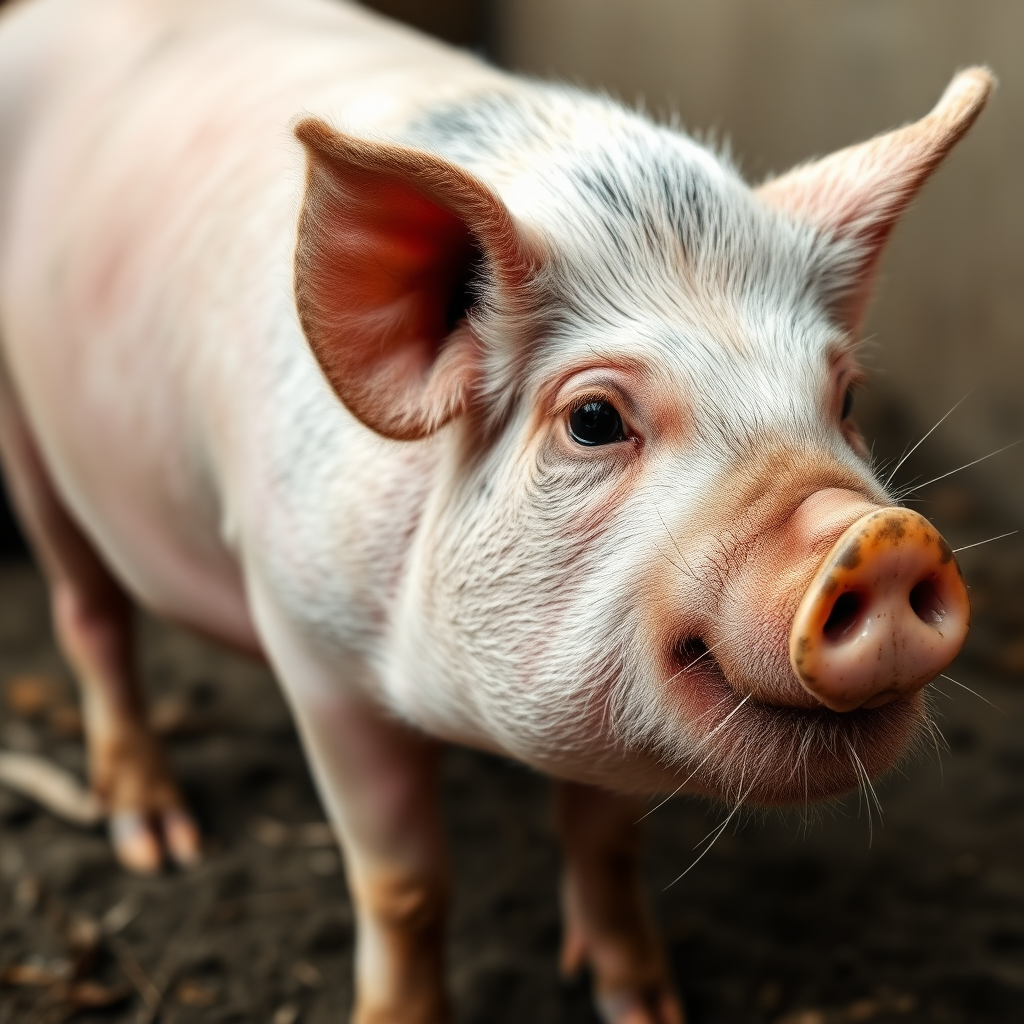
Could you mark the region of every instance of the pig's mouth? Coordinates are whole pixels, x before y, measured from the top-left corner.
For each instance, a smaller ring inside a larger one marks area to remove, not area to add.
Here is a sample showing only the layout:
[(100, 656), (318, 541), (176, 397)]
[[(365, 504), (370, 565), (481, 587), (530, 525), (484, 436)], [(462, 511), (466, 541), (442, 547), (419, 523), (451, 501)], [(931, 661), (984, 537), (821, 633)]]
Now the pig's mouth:
[(690, 638), (677, 648), (677, 654), (687, 667), (672, 687), (679, 685), (685, 721), (696, 723), (696, 745), (680, 772), (682, 778), (690, 777), (689, 785), (734, 804), (769, 806), (807, 803), (870, 787), (870, 782), (898, 763), (928, 726), (925, 701), (920, 693), (874, 708), (839, 713), (822, 706), (801, 706), (772, 700), (755, 691), (743, 693), (730, 682), (713, 652), (702, 640)]

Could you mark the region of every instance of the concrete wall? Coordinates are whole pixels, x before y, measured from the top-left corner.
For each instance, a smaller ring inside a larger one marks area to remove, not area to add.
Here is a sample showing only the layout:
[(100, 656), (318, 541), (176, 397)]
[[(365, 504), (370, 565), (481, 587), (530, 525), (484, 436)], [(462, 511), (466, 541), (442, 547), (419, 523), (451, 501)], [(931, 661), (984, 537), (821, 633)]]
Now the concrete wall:
[[(637, 0), (494, 0), (492, 43), (497, 60), (513, 68), (607, 89), (631, 102), (641, 96), (649, 111), (678, 111), (689, 128), (724, 132), (747, 175), (755, 179), (926, 113), (956, 69), (977, 62), (989, 63), (1000, 78), (1000, 88), (973, 132), (960, 145), (897, 230), (884, 264), (882, 286), (866, 331), (873, 338), (869, 358), (878, 374), (860, 406), (881, 455), (899, 451), (973, 386), (975, 393), (922, 449), (921, 468), (954, 467), (1024, 435), (1024, 3), (997, 0)], [(1003, 501), (1011, 526), (1024, 524), (1024, 454), (1017, 449), (965, 473), (961, 480), (988, 501)], [(905, 478), (919, 467), (916, 455)]]

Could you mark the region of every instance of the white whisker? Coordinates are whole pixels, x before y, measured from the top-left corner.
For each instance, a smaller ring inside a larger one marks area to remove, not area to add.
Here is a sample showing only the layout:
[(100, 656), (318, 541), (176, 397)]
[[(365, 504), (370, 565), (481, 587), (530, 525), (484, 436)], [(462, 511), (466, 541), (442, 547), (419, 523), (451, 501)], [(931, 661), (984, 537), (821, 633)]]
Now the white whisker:
[(713, 837), (704, 850), (692, 861), (690, 865), (671, 882), (662, 891), (666, 891), (677, 883), (697, 865), (710, 850), (728, 825), (735, 813), (739, 810), (740, 804), (737, 804), (734, 809), (718, 827), (711, 834)]
[(803, 778), (804, 797), (802, 811), (804, 836), (808, 834), (808, 820), (810, 802), (809, 795), (809, 777), (808, 754), (810, 747), (812, 734), (812, 730), (809, 726), (804, 732), (798, 754), (798, 760), (800, 764)]
[(691, 781), (707, 761), (712, 757), (714, 752), (712, 750), (701, 760), (688, 777), (681, 782), (676, 788), (643, 814), (634, 824), (639, 824), (649, 816), (657, 811), (678, 794), (686, 784)]
[(939, 726), (933, 720), (930, 724), (930, 726), (933, 731), (933, 735), (936, 735), (941, 742), (943, 747), (946, 749), (947, 753), (951, 753), (952, 748), (951, 748), (949, 743)]
[(914, 490), (917, 491), (929, 485), (947, 478), (967, 468), (969, 468), (1012, 448), (1022, 443), (1024, 437), (992, 452), (982, 457), (972, 461), (946, 473), (942, 474), (914, 487)]
[[(679, 793), (681, 789), (693, 779), (700, 769), (712, 755), (713, 751), (705, 756), (687, 778), (668, 795), (638, 819), (637, 824), (659, 809)], [(695, 754), (714, 737), (743, 706), (750, 697), (748, 693), (729, 714), (702, 739), (695, 749)]]
[(949, 409), (945, 415), (938, 420), (928, 432), (924, 434), (921, 438), (897, 463), (887, 478), (883, 486), (887, 487), (901, 467), (924, 442), (969, 396), (971, 393), (970, 391)]
[(873, 842), (873, 819), (871, 809), (872, 801), (877, 810), (880, 821), (882, 823), (883, 811), (879, 799), (861, 759), (850, 741), (845, 739), (846, 745), (850, 753), (855, 771), (858, 775), (860, 782), (860, 788), (864, 793), (869, 829), (869, 847)]
[(944, 768), (942, 760), (942, 753), (936, 733), (936, 727), (933, 720), (929, 718), (926, 722), (926, 726), (936, 752), (936, 758), (940, 771), (940, 785), (944, 784)]
[(965, 690), (992, 707), (1000, 713), (1005, 715), (1005, 711), (976, 691), (962, 683), (945, 674), (940, 673), (940, 677), (952, 683)]
[(880, 820), (881, 825), (884, 812), (879, 798), (868, 773), (860, 760), (859, 756), (855, 755), (860, 763), (864, 781), (869, 795), (874, 804)]
[(976, 542), (953, 549), (954, 554), (1012, 536), (1018, 534), (1020, 530), (1013, 530), (1011, 531)]
[(710, 838), (705, 848), (691, 863), (687, 868), (665, 887), (664, 892), (676, 884), (697, 865), (712, 848), (731, 821), (742, 807), (743, 803), (753, 788), (753, 783), (738, 800), (736, 804), (727, 816), (707, 837), (696, 844), (695, 849)]

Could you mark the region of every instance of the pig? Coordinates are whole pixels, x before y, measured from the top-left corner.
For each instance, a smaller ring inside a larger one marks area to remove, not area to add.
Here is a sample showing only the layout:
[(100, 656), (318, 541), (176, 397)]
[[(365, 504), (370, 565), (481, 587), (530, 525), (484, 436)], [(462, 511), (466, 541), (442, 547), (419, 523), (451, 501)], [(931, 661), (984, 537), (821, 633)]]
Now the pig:
[(877, 478), (851, 413), (860, 329), (882, 248), (898, 217), (984, 105), (993, 81), (985, 68), (961, 71), (925, 118), (750, 187), (723, 156), (602, 96), (517, 78), (344, 2), (298, 0), (21, 0), (0, 17), (0, 450), (11, 497), (49, 582), (55, 634), (81, 686), (91, 774), (120, 861), (138, 872), (198, 859), (201, 839), (147, 721), (132, 652), (132, 602), (266, 660), (286, 693), (320, 794), (342, 848), (357, 921), (354, 1022), (432, 1022), (449, 1020), (441, 948), (449, 874), (436, 804), (437, 756), (446, 742), (502, 753), (556, 777), (556, 823), (565, 850), (563, 970), (590, 967), (598, 1011), (614, 1024), (680, 1024), (684, 1015), (638, 879), (638, 802), (652, 793), (704, 793), (739, 808), (831, 798), (885, 772), (928, 725), (923, 689), (959, 652), (970, 620), (965, 588), (948, 543)]

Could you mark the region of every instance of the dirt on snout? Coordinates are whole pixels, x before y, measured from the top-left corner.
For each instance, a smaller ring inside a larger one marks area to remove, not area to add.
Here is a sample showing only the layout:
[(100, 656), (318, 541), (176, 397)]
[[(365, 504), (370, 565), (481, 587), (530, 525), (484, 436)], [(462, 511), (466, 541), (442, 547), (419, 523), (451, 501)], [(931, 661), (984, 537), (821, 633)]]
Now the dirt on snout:
[[(982, 697), (941, 679), (936, 700), (949, 752), (923, 754), (878, 788), (884, 819), (852, 797), (807, 823), (773, 814), (726, 832), (689, 874), (673, 885), (726, 812), (720, 807), (677, 799), (648, 818), (647, 879), (693, 1024), (834, 1024), (863, 1021), (998, 1024), (1024, 1020), (1024, 546), (1015, 539), (960, 556), (973, 594), (975, 628), (967, 650), (949, 674)], [(283, 701), (266, 672), (178, 631), (145, 621), (142, 651), (154, 716), (207, 837), (207, 857), (199, 869), (147, 879), (129, 876), (114, 863), (102, 832), (68, 824), (21, 797), (0, 789), (0, 1024), (80, 1022), (244, 1022), (332, 1024), (345, 1020), (351, 997), (352, 915), (341, 867)], [(594, 1024), (584, 978), (567, 983), (558, 977), (557, 850), (547, 808), (548, 783), (522, 766), (453, 749), (444, 772), (444, 806), (452, 842), (456, 883), (448, 949), (450, 983), (461, 1024)], [(0, 566), (0, 750), (36, 753), (82, 776), (83, 750), (73, 690), (50, 640), (44, 589), (34, 569), (19, 561)], [(982, 525), (953, 529), (941, 521), (953, 546), (986, 536)]]

